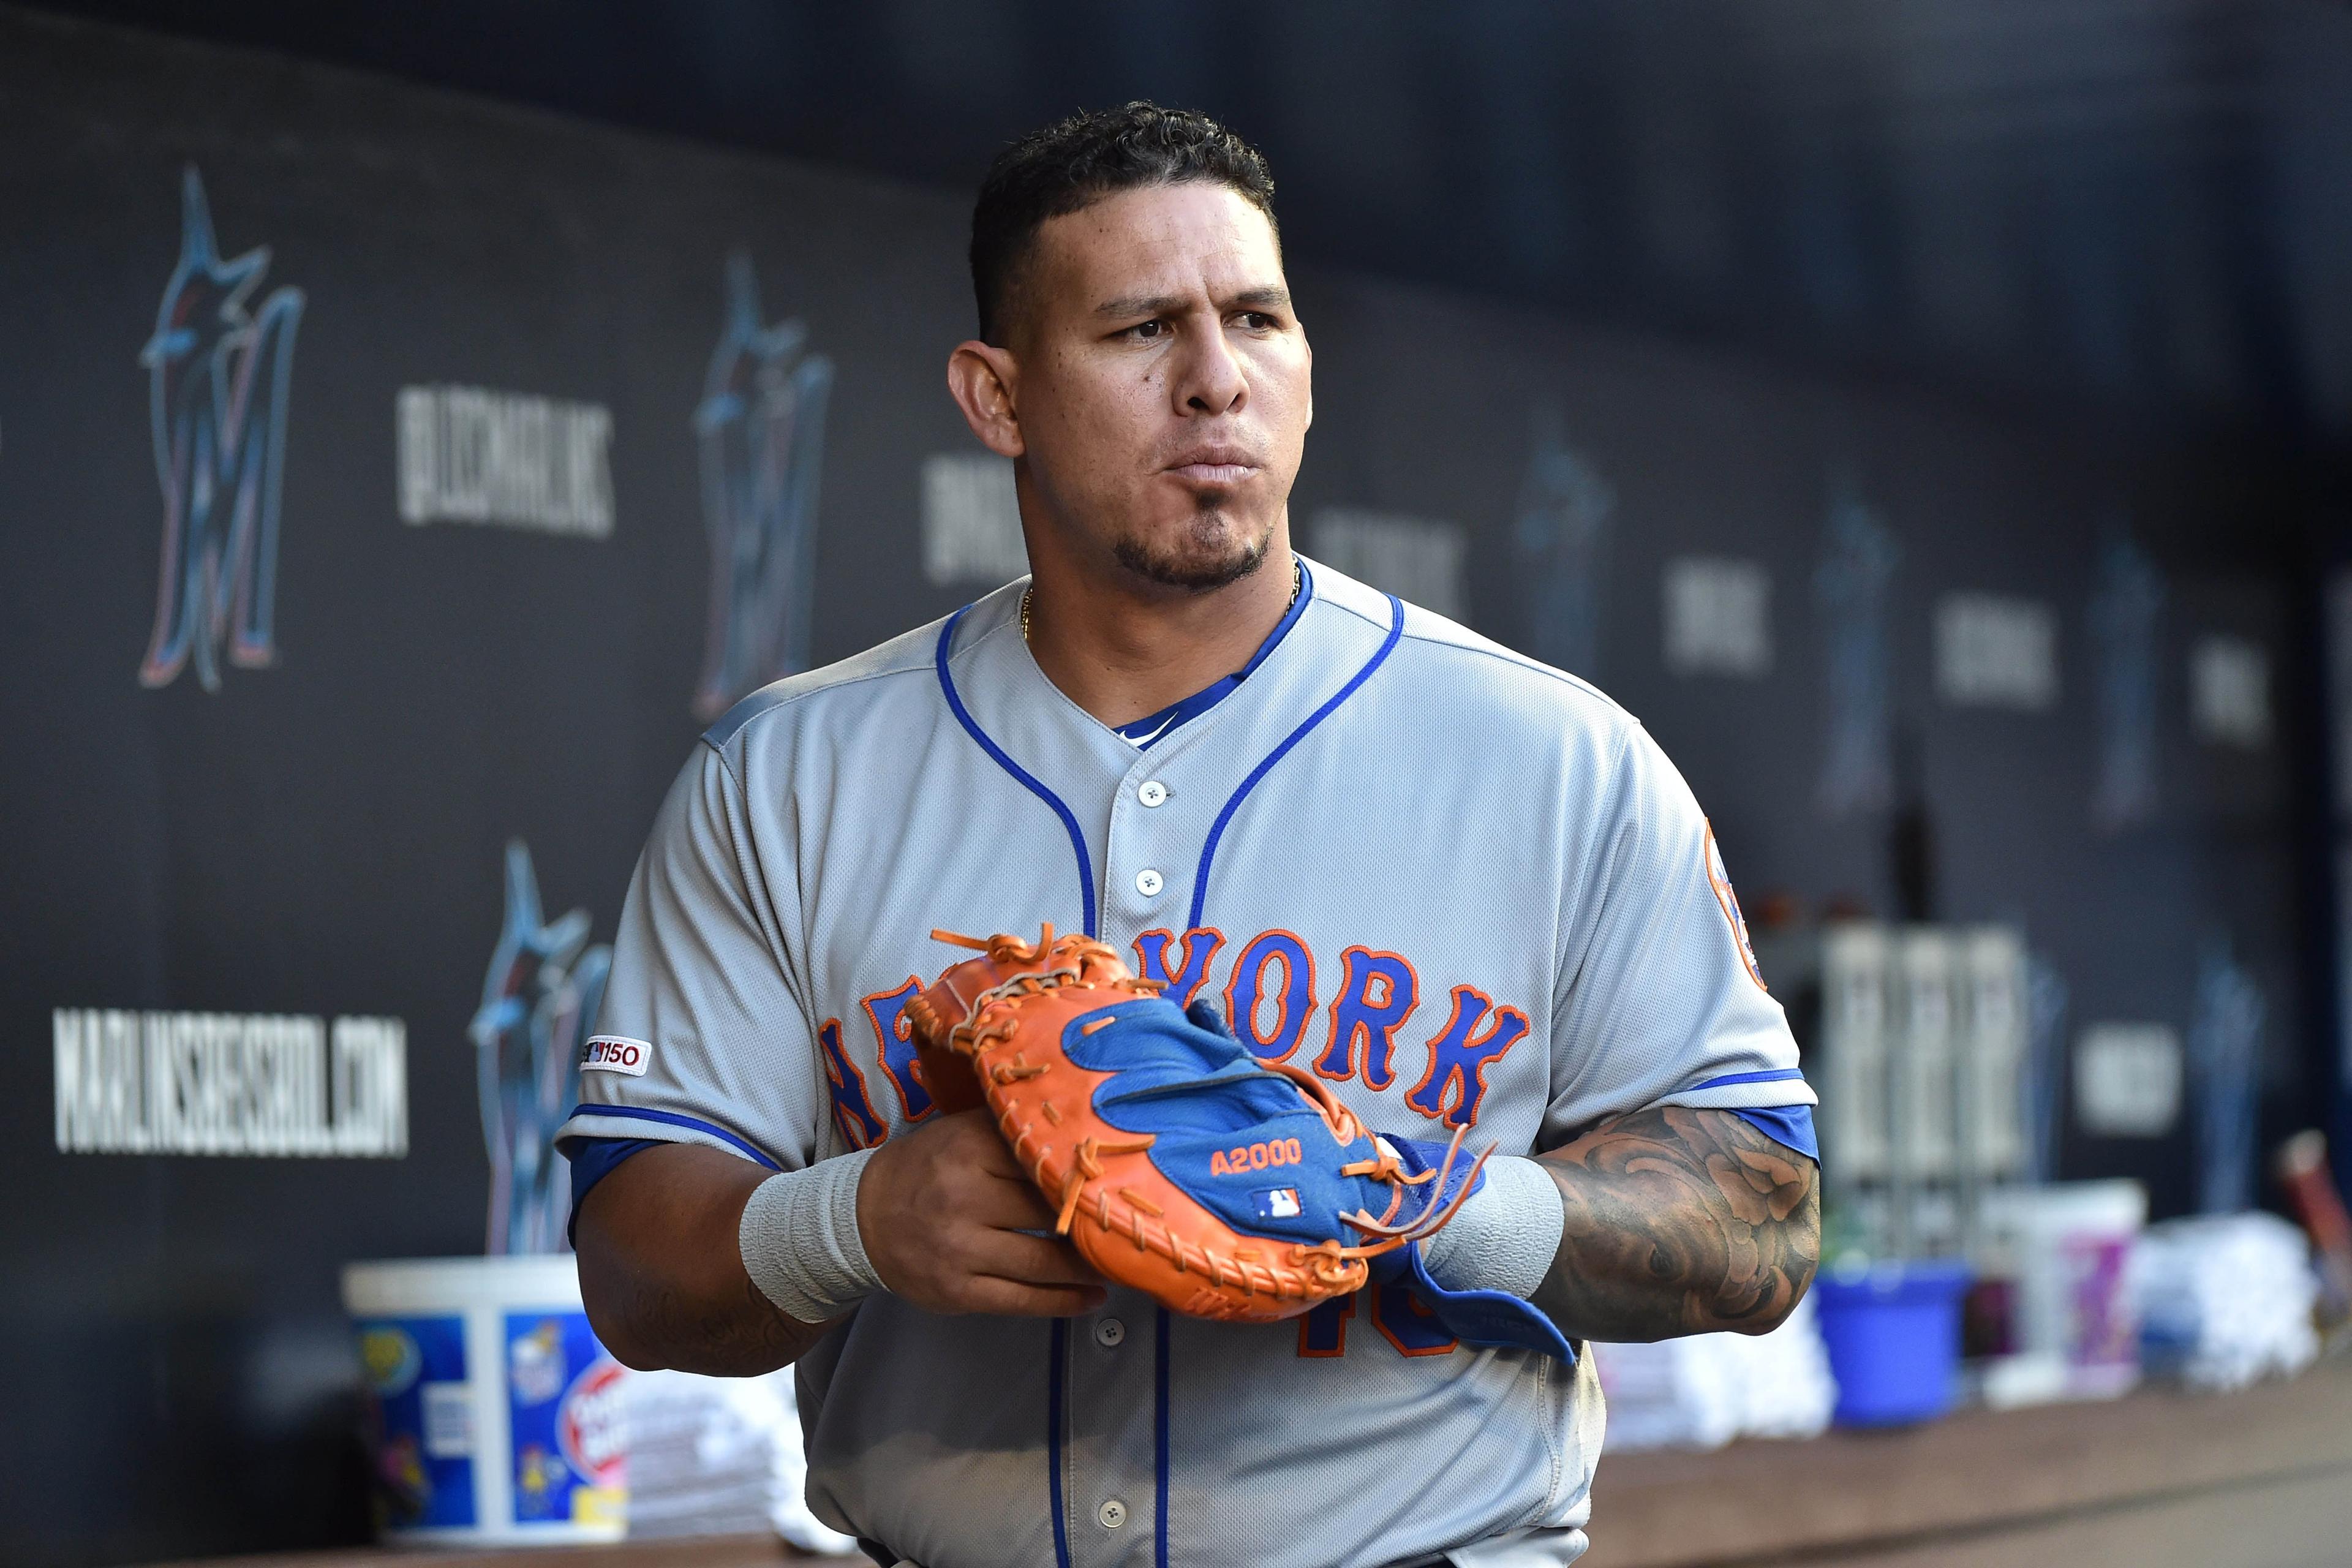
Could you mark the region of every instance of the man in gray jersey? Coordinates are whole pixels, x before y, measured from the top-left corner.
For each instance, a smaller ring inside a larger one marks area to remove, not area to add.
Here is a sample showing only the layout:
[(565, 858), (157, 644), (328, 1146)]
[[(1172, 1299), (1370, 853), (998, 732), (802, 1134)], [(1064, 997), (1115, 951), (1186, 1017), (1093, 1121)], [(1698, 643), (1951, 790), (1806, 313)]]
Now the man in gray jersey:
[[(1714, 838), (1689, 790), (1636, 721), (1585, 684), (1292, 553), (1286, 504), (1311, 419), (1310, 350), (1286, 282), (1263, 160), (1205, 117), (1137, 104), (1063, 122), (1008, 148), (982, 189), (971, 247), (982, 331), (950, 356), (949, 386), (982, 442), (1013, 461), (1032, 573), (938, 624), (748, 698), (709, 731), (663, 807), (629, 892), (582, 1104), (566, 1128), (583, 1287), (597, 1331), (626, 1363), (744, 1375), (797, 1363), (814, 1510), (885, 1561), (946, 1568), (1118, 1564), (1560, 1564), (1583, 1552), (1602, 1404), (1583, 1342), (1772, 1327), (1810, 1283), (1818, 1237), (1811, 1102), (1781, 1011), (1762, 986)], [(1496, 1148), (1479, 1190), (1423, 1253), (1427, 1291), (1393, 1279), (1276, 1326), (1197, 1321), (1097, 1279), (1066, 1243), (983, 1111), (942, 1114), (915, 1068), (906, 1004), (961, 954), (930, 931), (1033, 932), (1044, 921), (1108, 942), (1182, 1005), (1213, 999), (1251, 1052), (1311, 1067), (1371, 1130)], [(1429, 1292), (1503, 1304), (1572, 1355), (1456, 1335)]]

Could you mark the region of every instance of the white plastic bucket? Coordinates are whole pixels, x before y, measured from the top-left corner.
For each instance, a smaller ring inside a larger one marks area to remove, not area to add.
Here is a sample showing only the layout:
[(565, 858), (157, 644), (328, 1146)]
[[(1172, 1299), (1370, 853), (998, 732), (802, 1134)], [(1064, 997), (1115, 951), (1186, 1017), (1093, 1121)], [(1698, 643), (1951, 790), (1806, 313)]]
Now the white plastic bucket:
[(2147, 1221), (2147, 1191), (2136, 1181), (2114, 1180), (2015, 1189), (1997, 1195), (1991, 1215), (2013, 1247), (2018, 1275), (2017, 1323), (2019, 1348), (2033, 1363), (2051, 1368), (2060, 1388), (2070, 1397), (2108, 1397), (2136, 1385), (2140, 1374), (2137, 1316), (2128, 1283), (2131, 1253)]
[(509, 1544), (610, 1541), (625, 1536), (626, 1513), (621, 1367), (597, 1344), (583, 1310), (574, 1258), (569, 1255), (357, 1263), (343, 1271), (343, 1294), (358, 1339), (370, 1405), (372, 1479), (380, 1535), (389, 1542)]

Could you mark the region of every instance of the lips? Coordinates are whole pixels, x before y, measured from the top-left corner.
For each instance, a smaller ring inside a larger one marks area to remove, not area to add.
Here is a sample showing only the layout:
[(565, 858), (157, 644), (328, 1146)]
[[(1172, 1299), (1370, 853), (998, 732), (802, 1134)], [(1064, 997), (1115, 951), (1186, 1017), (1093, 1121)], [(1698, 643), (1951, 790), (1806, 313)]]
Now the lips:
[(1228, 485), (1241, 482), (1257, 472), (1260, 466), (1252, 453), (1237, 446), (1216, 444), (1192, 447), (1178, 454), (1163, 471), (1188, 482), (1204, 485)]

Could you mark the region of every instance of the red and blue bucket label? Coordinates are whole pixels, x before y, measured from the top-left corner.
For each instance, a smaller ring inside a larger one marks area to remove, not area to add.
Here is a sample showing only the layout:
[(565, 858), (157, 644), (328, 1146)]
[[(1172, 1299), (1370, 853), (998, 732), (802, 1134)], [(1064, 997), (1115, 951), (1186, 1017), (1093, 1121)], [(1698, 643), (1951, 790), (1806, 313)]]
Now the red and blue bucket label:
[(513, 1517), (518, 1524), (539, 1522), (613, 1523), (624, 1518), (625, 1504), (625, 1369), (605, 1354), (593, 1337), (583, 1312), (507, 1313), (504, 1324), (511, 1439)]
[(472, 1526), (478, 1522), (473, 1465), (477, 1438), (467, 1363), (465, 1321), (460, 1315), (363, 1319), (356, 1325), (374, 1434), (373, 1490), (379, 1528), (390, 1531), (424, 1528)]

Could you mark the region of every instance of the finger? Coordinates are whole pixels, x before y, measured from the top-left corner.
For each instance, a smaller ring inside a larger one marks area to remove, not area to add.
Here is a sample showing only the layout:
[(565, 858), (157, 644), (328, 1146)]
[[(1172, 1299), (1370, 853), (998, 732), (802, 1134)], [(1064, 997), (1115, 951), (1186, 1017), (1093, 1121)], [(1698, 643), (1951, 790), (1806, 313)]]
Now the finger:
[(959, 1212), (972, 1222), (995, 1230), (1052, 1229), (1058, 1215), (1035, 1187), (1024, 1177), (1013, 1182), (984, 1182), (973, 1184), (960, 1204)]
[(992, 1123), (968, 1140), (972, 1173), (1009, 1182), (1027, 1182), (1027, 1171)]
[(992, 1231), (973, 1241), (969, 1255), (970, 1271), (1029, 1284), (1055, 1286), (1103, 1284), (1103, 1278), (1068, 1241), (1032, 1236), (1012, 1231)]
[(926, 1139), (935, 1156), (948, 1158), (960, 1164), (976, 1163), (987, 1158), (991, 1145), (1002, 1150), (1004, 1142), (990, 1112), (983, 1109), (961, 1111), (919, 1124), (914, 1135)]
[(1003, 1136), (991, 1114), (983, 1110), (958, 1113), (925, 1131), (936, 1139), (936, 1155), (969, 1175), (985, 1175), (1009, 1181), (1026, 1180), (1025, 1170)]
[(1097, 1310), (1107, 1300), (1107, 1291), (1099, 1287), (1040, 1287), (985, 1275), (969, 1277), (958, 1292), (960, 1307), (964, 1310), (994, 1314), (1047, 1317), (1070, 1317)]
[(989, 1225), (1038, 1225), (1037, 1215), (1045, 1215), (1045, 1224), (1051, 1225), (1054, 1213), (1027, 1171), (1012, 1163), (1012, 1154), (1004, 1154), (1004, 1163), (963, 1163), (941, 1173), (955, 1191), (957, 1212), (988, 1215)]

